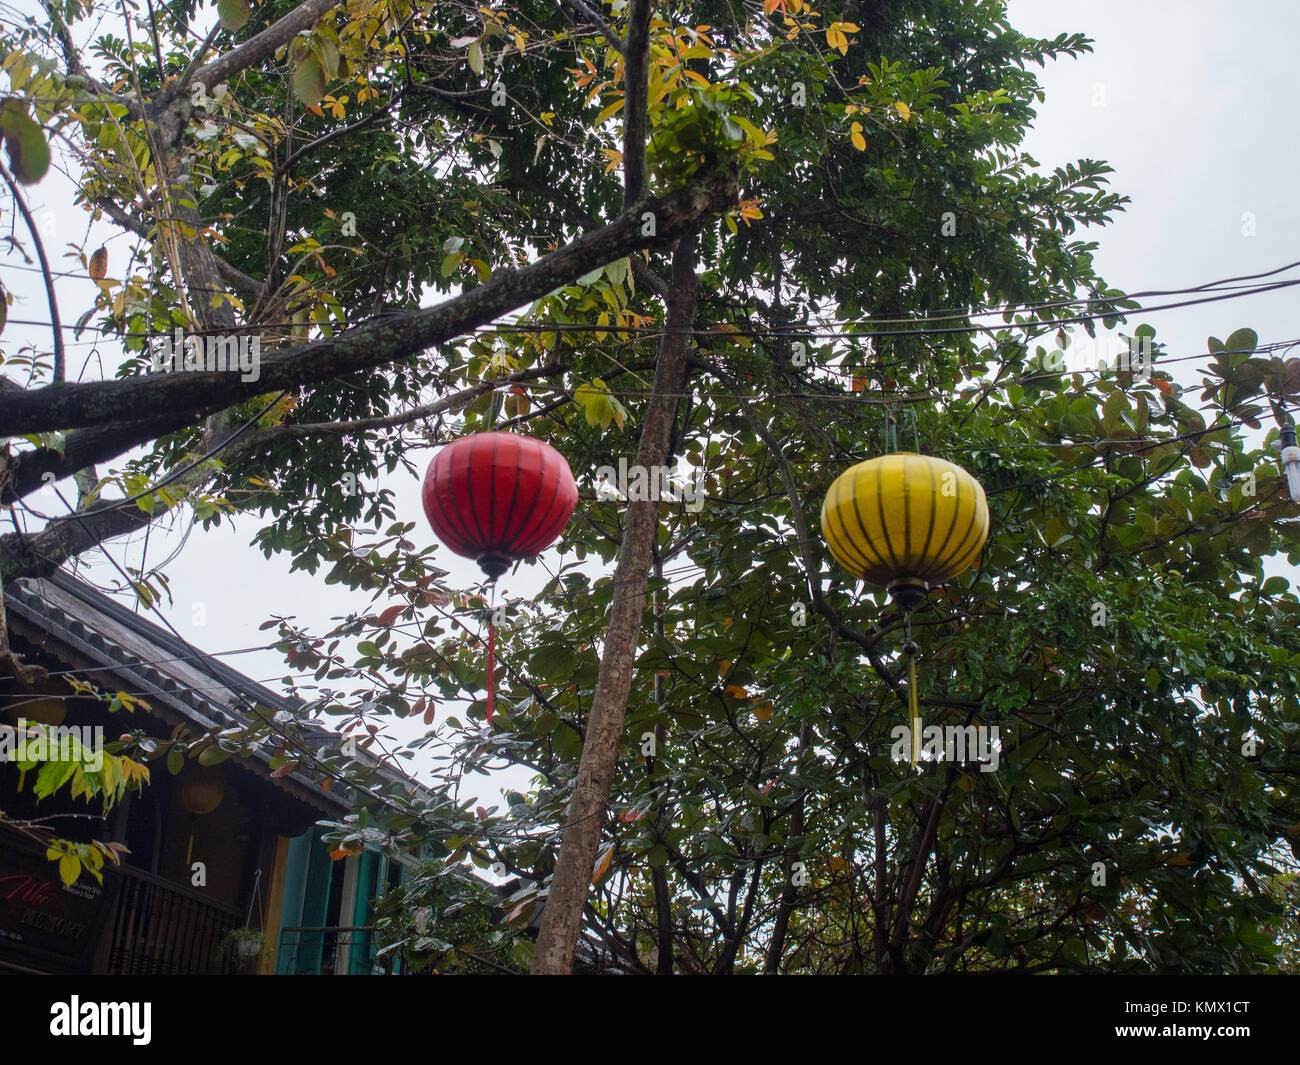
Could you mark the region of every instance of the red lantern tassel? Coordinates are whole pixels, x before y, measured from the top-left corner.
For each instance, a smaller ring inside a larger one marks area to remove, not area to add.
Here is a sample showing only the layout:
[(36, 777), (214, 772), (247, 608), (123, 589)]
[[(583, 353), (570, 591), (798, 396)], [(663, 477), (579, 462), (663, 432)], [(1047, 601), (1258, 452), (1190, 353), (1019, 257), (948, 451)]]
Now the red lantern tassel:
[(495, 624), (489, 615), (489, 628), (487, 648), (487, 695), (486, 716), (489, 727), (494, 713), (495, 695)]

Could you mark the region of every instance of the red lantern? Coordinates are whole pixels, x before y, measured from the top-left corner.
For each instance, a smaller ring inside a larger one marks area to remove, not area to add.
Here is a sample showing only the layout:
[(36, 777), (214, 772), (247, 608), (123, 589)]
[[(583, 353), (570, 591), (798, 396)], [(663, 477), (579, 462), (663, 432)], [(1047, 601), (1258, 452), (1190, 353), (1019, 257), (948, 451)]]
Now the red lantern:
[(578, 492), (567, 462), (553, 447), (535, 439), (508, 432), (486, 432), (460, 438), (441, 450), (429, 466), (423, 483), (422, 498), (425, 513), (436, 535), (452, 552), (476, 560), (491, 581), (503, 574), (514, 561), (536, 555), (556, 541), (576, 506)]
[[(436, 535), (453, 552), (475, 560), (493, 583), (514, 561), (531, 557), (555, 543), (577, 504), (578, 492), (568, 463), (554, 448), (536, 439), (507, 432), (485, 432), (461, 438), (442, 449), (428, 467), (422, 489), (423, 508)], [(487, 720), (490, 725), (494, 707), (495, 626), (489, 622), (487, 685)]]

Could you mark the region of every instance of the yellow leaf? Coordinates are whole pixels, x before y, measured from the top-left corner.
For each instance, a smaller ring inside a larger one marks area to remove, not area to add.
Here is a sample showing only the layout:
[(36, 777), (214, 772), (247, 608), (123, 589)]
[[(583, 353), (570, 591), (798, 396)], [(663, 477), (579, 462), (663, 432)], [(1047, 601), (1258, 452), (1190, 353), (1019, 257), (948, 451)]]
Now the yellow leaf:
[(593, 884), (598, 883), (608, 871), (611, 863), (614, 846), (612, 842), (597, 859), (593, 871), (591, 880)]
[(899, 101), (894, 104), (895, 108), (904, 121), (908, 121), (910, 119), (911, 115), (910, 107), (903, 101)]
[(866, 143), (861, 123), (853, 122), (851, 128), (851, 141), (854, 147), (860, 151), (865, 151)]
[(599, 125), (612, 116), (622, 110), (624, 102), (621, 97), (617, 100), (608, 106), (599, 113), (595, 120), (595, 124)]
[(75, 883), (79, 876), (81, 867), (80, 861), (72, 855), (64, 854), (59, 861), (59, 874), (65, 884), (70, 886)]

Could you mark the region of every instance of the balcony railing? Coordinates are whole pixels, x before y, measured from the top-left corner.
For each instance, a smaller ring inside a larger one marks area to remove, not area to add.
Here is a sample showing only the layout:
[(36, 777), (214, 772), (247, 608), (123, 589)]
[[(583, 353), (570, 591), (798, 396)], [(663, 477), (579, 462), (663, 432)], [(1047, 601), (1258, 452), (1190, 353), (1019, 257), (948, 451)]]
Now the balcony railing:
[(209, 899), (183, 886), (131, 867), (123, 866), (119, 871), (122, 881), (113, 921), (107, 973), (112, 974), (184, 975), (216, 973), (218, 949), (228, 933), (241, 925), (241, 915), (236, 909)]

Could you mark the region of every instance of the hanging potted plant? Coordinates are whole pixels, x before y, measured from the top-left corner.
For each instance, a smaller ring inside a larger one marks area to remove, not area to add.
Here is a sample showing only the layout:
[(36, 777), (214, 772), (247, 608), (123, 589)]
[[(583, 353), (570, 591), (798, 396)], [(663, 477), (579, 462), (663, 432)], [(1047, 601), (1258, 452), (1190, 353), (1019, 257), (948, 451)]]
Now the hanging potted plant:
[(264, 934), (260, 931), (245, 927), (233, 929), (223, 938), (215, 953), (214, 965), (218, 973), (228, 973), (247, 974), (252, 971), (264, 945)]
[(244, 974), (252, 972), (265, 944), (265, 938), (262, 931), (250, 927), (252, 916), (259, 893), (261, 874), (260, 868), (257, 872), (245, 926), (233, 929), (223, 938), (214, 955), (214, 965), (219, 973), (234, 972)]

